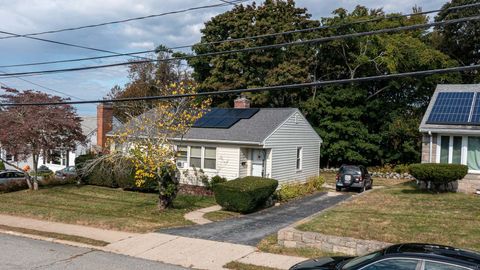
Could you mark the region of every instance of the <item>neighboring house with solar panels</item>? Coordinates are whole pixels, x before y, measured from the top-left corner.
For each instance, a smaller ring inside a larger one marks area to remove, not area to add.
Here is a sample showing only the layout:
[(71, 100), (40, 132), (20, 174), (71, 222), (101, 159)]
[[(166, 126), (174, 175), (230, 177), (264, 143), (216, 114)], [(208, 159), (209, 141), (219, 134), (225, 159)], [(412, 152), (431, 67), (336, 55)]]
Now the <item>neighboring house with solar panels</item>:
[(320, 148), (322, 140), (297, 108), (250, 108), (250, 101), (245, 98), (240, 98), (235, 101), (234, 109), (214, 108), (195, 123), (182, 138), (171, 138), (176, 144), (178, 153), (177, 166), (182, 173), (182, 182), (186, 184), (202, 184), (193, 175), (201, 169), (210, 177), (217, 175), (224, 177), (230, 180), (241, 177), (254, 176), (273, 178), (282, 183), (293, 181), (304, 181), (309, 177), (318, 175), (320, 164)]
[(425, 114), (420, 125), (420, 131), (423, 135), (422, 144), (422, 163), (444, 163), (463, 164), (467, 165), (469, 169), (469, 173), (458, 185), (458, 191), (471, 193), (480, 188), (480, 84), (457, 85), (453, 84), (451, 85), (438, 85), (435, 91)]

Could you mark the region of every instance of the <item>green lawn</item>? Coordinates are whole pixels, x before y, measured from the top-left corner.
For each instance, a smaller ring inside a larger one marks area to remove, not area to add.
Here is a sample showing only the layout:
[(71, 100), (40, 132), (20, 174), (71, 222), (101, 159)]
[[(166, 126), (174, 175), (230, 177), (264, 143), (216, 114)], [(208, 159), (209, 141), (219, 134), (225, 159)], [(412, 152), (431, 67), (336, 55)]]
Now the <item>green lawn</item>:
[(319, 232), (326, 234), (352, 237), (360, 239), (368, 239), (394, 243), (407, 242), (424, 242), (451, 245), (458, 247), (480, 250), (480, 196), (457, 193), (448, 193), (434, 194), (418, 190), (412, 183), (405, 183), (376, 190), (335, 207), (307, 223), (299, 226), (299, 230)]
[(193, 224), (183, 218), (184, 214), (195, 209), (211, 206), (215, 204), (214, 198), (188, 195), (179, 195), (174, 202), (173, 208), (159, 213), (156, 207), (157, 195), (153, 194), (123, 191), (121, 190), (95, 186), (84, 186), (67, 185), (47, 188), (43, 188), (38, 191), (22, 191), (0, 194), (0, 213), (68, 223), (85, 225), (108, 229), (136, 232), (146, 232), (161, 228)]

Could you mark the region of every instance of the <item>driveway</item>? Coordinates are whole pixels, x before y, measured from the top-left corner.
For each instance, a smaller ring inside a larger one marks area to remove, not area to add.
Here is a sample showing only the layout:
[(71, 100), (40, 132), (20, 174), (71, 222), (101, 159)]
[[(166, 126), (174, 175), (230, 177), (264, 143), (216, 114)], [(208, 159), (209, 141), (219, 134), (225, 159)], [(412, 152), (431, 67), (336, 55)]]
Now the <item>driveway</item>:
[(276, 232), (280, 229), (343, 201), (351, 196), (350, 194), (343, 194), (335, 196), (328, 196), (327, 193), (318, 193), (278, 206), (269, 208), (255, 213), (209, 224), (160, 230), (159, 232), (169, 234), (188, 237), (239, 244), (255, 246), (265, 237)]

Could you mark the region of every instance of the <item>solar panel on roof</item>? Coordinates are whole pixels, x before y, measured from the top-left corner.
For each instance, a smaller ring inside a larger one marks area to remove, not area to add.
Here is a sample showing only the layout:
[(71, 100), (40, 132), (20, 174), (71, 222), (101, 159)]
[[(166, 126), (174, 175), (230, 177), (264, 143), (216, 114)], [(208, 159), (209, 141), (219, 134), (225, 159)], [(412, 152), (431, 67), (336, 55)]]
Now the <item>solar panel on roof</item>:
[(478, 93), (477, 92), (476, 99), (474, 105), (470, 122), (474, 124), (480, 124), (480, 98)]
[(257, 108), (237, 109), (215, 108), (196, 121), (193, 127), (198, 128), (229, 128), (236, 123), (242, 119), (249, 119), (254, 115), (260, 110)]
[(429, 117), (427, 121), (428, 124), (465, 124), (469, 123), (469, 117), (470, 115), (474, 97), (475, 92), (442, 92), (438, 94), (438, 95)]

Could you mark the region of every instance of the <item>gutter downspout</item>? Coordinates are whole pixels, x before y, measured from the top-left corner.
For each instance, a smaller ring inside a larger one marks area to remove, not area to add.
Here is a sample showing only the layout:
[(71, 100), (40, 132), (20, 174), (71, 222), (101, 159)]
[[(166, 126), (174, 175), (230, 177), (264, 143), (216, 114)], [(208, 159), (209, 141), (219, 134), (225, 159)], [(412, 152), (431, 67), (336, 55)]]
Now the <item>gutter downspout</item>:
[(433, 147), (433, 136), (431, 131), (428, 131), (428, 135), (430, 136), (429, 151), (429, 163), (432, 163), (432, 159)]

